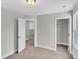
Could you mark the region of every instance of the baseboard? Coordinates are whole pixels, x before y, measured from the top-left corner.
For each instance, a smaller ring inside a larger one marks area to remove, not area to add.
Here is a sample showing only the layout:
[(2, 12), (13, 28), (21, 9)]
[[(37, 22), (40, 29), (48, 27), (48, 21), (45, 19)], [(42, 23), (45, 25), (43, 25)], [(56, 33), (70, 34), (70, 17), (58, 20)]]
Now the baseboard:
[(76, 59), (75, 55), (72, 51), (71, 53), (73, 57), (73, 59)]
[(57, 45), (58, 44), (69, 46), (68, 45), (67, 43), (60, 43), (58, 41)]
[(9, 53), (4, 55), (4, 56), (1, 57), (1, 59), (3, 59), (11, 55), (16, 52), (17, 52), (17, 49)]
[(70, 53), (72, 54), (74, 59), (78, 59), (78, 55), (76, 53), (77, 50), (76, 47), (72, 47), (76, 50), (72, 50), (74, 51)]
[(44, 48), (47, 49), (56, 51), (56, 49), (54, 48), (49, 47), (41, 45), (37, 45), (36, 47)]

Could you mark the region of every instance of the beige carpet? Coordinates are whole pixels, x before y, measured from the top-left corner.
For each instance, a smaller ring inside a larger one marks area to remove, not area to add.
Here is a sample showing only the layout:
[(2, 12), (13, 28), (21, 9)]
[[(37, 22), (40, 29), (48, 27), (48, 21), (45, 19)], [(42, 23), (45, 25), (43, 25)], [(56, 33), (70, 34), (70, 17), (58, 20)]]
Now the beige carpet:
[(27, 42), (29, 44), (27, 44), (25, 49), (20, 53), (18, 54), (16, 53), (4, 59), (73, 59), (71, 55), (68, 53), (67, 49), (68, 48), (64, 46), (60, 46), (58, 45), (57, 51), (50, 50), (41, 48), (34, 48), (33, 45), (33, 40), (29, 39), (31, 40)]

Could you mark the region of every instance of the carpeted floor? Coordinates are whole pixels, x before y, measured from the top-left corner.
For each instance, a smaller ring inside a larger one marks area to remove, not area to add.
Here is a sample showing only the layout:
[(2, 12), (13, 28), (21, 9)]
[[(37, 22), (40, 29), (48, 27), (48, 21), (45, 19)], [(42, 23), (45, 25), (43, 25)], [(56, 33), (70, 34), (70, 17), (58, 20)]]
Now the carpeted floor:
[(73, 59), (71, 55), (68, 53), (67, 48), (68, 47), (59, 45), (58, 44), (57, 51), (50, 50), (41, 48), (34, 48), (33, 45), (33, 39), (31, 40), (30, 38), (30, 40), (25, 43), (27, 43), (26, 47), (23, 51), (18, 54), (16, 53), (4, 59)]
[(34, 47), (34, 35), (33, 34), (29, 36), (29, 40), (26, 41), (26, 47), (30, 47), (30, 46)]

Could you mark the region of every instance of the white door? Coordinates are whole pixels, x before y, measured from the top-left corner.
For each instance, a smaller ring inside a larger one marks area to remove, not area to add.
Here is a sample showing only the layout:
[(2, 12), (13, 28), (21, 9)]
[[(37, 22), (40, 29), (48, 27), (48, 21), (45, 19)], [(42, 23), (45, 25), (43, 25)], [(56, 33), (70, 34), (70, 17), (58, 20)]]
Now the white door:
[(25, 47), (25, 20), (21, 19), (18, 19), (18, 53), (22, 51)]

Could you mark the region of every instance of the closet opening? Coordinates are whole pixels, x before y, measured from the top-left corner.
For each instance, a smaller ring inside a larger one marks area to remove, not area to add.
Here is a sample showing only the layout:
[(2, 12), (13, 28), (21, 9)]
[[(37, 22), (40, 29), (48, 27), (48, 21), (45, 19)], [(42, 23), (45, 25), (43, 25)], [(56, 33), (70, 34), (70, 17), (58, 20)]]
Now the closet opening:
[(69, 50), (70, 46), (70, 31), (69, 33), (70, 29), (69, 19), (65, 18), (63, 19), (57, 19), (56, 22), (56, 50), (62, 51), (64, 48), (65, 51)]

